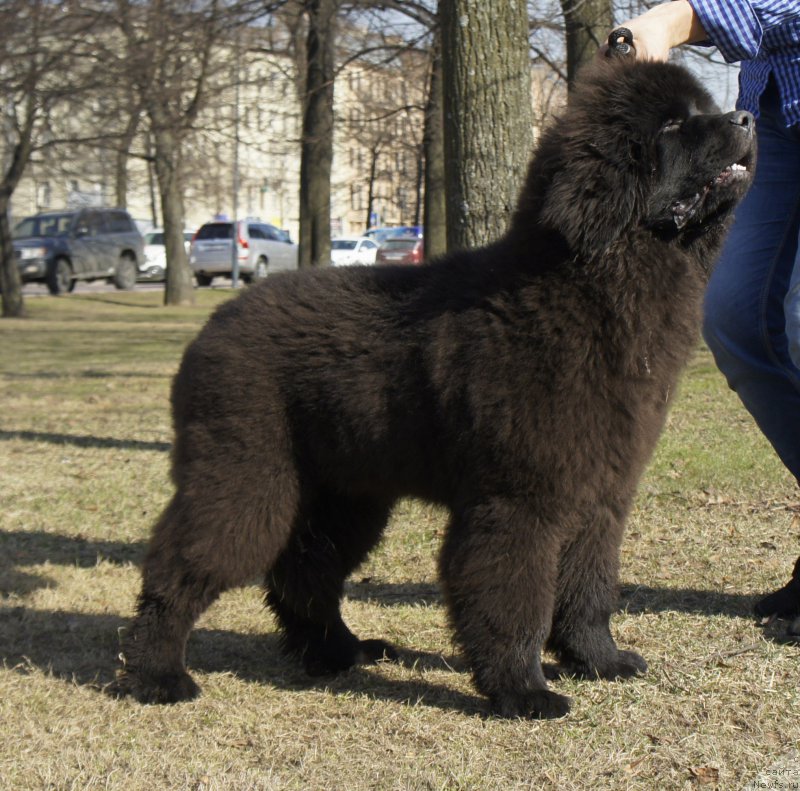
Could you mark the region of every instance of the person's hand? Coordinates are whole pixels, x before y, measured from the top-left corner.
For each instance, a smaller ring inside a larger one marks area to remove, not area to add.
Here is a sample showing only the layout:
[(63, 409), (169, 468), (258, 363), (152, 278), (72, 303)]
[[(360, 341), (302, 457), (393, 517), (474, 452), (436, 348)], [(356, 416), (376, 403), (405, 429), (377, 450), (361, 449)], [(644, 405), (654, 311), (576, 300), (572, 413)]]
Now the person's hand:
[(620, 27), (626, 28), (633, 34), (633, 46), (636, 58), (642, 60), (667, 61), (673, 45), (669, 27), (661, 21), (644, 14), (631, 20), (624, 22)]
[[(633, 44), (636, 58), (644, 60), (667, 61), (671, 48), (681, 44), (702, 41), (707, 37), (700, 21), (688, 0), (674, 0), (653, 7), (643, 14), (623, 23), (619, 27), (627, 28), (633, 35)], [(609, 47), (605, 43), (599, 53), (603, 57)]]

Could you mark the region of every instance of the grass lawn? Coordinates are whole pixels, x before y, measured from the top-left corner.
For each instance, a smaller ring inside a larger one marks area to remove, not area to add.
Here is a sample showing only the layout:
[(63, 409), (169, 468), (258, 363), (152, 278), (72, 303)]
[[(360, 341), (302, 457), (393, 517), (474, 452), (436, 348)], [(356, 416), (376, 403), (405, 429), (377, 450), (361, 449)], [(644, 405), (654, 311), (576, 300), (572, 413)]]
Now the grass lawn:
[(312, 682), (279, 653), (275, 627), (256, 586), (227, 593), (202, 617), (188, 644), (188, 663), (205, 694), (195, 702), (161, 709), (103, 695), (117, 668), (118, 633), (132, 613), (139, 582), (138, 566), (151, 523), (168, 500), (169, 384), (183, 348), (226, 291), (201, 291), (197, 309), (167, 309), (155, 292), (28, 299), (29, 318), (0, 323), (0, 789), (342, 789), (654, 789), (800, 787), (799, 647), (780, 643), (778, 624), (763, 630), (749, 615), (757, 594), (783, 584), (800, 549), (800, 522), (796, 488), (716, 370), (706, 349), (698, 349), (642, 486), (623, 546), (620, 607), (611, 624), (620, 645), (640, 651), (651, 663), (647, 676), (625, 683), (560, 680), (554, 687), (574, 698), (569, 717), (551, 722), (505, 721), (489, 717), (452, 642), (436, 581), (435, 558), (447, 515), (413, 500), (397, 507), (385, 542), (349, 582), (344, 615), (358, 635), (387, 637), (401, 649), (401, 663), (356, 669), (338, 678)]

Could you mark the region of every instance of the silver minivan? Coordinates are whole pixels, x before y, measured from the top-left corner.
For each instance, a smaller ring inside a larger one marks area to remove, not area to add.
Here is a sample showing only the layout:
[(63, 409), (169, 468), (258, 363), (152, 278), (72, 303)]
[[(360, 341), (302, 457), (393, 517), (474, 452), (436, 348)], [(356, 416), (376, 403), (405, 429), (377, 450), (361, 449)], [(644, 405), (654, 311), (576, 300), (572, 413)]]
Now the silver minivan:
[[(236, 223), (236, 246), (239, 275), (246, 284), (276, 272), (298, 269), (298, 249), (286, 233), (272, 225), (256, 220), (243, 220)], [(190, 265), (199, 286), (209, 286), (215, 276), (232, 277), (232, 221), (212, 221), (201, 226), (192, 240), (189, 255)]]

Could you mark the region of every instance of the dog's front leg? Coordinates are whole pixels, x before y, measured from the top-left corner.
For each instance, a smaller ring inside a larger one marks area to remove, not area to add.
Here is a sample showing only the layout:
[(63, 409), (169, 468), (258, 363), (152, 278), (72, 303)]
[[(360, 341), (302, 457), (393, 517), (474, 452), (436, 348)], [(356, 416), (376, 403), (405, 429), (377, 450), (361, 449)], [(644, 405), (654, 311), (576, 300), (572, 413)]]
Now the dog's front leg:
[(559, 542), (556, 534), (528, 500), (490, 497), (456, 512), (449, 527), (440, 562), (442, 580), (456, 637), (470, 661), (477, 688), (489, 698), (493, 713), (506, 717), (552, 718), (564, 716), (569, 710), (569, 699), (548, 689), (541, 663), (541, 651), (550, 629), (553, 612)]
[(583, 527), (571, 541), (565, 544), (560, 558), (555, 610), (552, 630), (547, 646), (558, 656), (560, 672), (584, 678), (622, 679), (646, 672), (647, 664), (638, 653), (618, 649), (610, 631), (609, 622), (611, 613), (616, 605), (619, 553), (624, 523), (624, 518), (615, 514), (626, 512), (626, 508), (614, 508), (597, 505), (592, 513), (582, 519)]

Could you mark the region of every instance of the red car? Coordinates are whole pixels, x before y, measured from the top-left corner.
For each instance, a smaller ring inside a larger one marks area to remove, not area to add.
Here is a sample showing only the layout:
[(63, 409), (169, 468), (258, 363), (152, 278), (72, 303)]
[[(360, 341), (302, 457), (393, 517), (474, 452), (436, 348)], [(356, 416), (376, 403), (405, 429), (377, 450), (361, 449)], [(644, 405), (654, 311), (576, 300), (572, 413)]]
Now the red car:
[(387, 238), (381, 245), (377, 253), (375, 264), (394, 264), (417, 265), (422, 263), (424, 259), (424, 242), (422, 237), (412, 236), (400, 236)]

